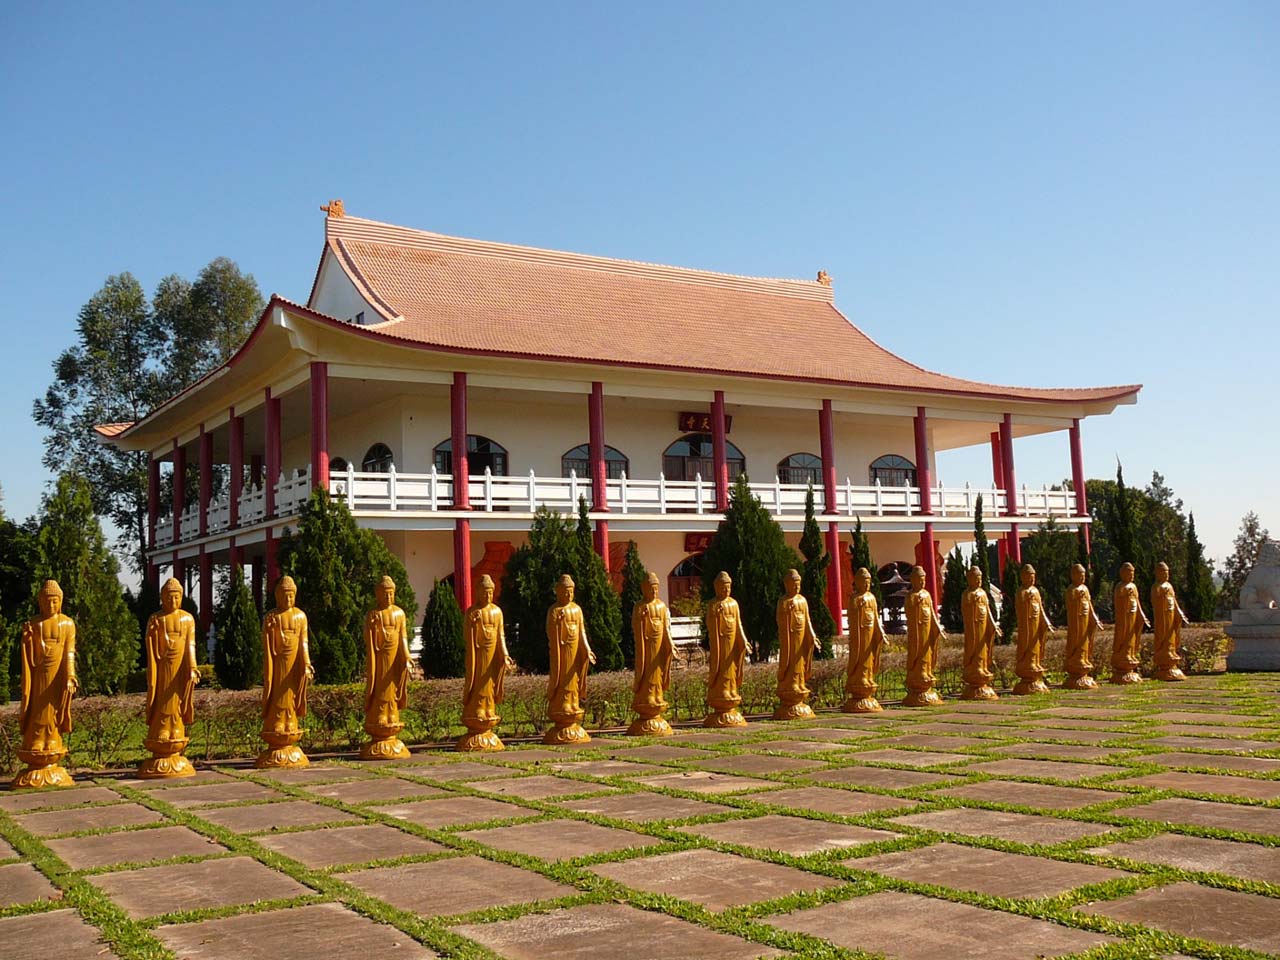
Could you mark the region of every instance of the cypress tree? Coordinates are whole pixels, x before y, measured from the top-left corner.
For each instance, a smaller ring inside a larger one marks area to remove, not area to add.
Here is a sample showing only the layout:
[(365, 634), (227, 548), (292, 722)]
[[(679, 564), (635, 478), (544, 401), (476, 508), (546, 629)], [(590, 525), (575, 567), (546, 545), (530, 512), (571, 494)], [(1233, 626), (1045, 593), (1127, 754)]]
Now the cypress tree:
[(714, 579), (723, 570), (733, 578), (733, 595), (738, 599), (744, 628), (753, 649), (753, 661), (766, 661), (777, 648), (776, 606), (784, 593), (783, 579), (789, 569), (800, 567), (800, 558), (786, 543), (782, 529), (751, 491), (746, 475), (739, 475), (730, 493), (730, 504), (704, 556), (703, 565), (703, 598), (708, 601), (714, 597)]
[(1016, 601), (1017, 593), (1020, 588), (1020, 567), (1010, 559), (1006, 562), (1001, 584), (1003, 596), (999, 623), (1003, 634), (1002, 643), (1013, 643), (1015, 639), (1016, 627)]
[[(396, 581), (396, 604), (402, 608), (410, 625), (416, 622), (417, 602), (403, 565), (375, 532), (358, 527), (343, 500), (332, 498), (324, 489), (315, 489), (303, 507), (297, 532), (287, 532), (280, 545), (280, 571), (293, 577), (298, 589), (298, 606), (307, 613), (311, 656), (320, 683), (346, 683), (358, 679), (364, 672), (363, 630), (366, 613), (376, 606), (376, 589), (384, 574)], [(267, 584), (268, 598), (276, 584)], [(274, 599), (267, 599), (268, 608), (274, 606)]]
[(589, 642), (597, 659), (596, 669), (602, 671), (622, 670), (624, 666), (621, 638), (623, 618), (618, 594), (614, 590), (602, 559), (594, 549), (591, 523), (585, 498), (580, 496), (575, 541), (575, 600), (582, 607)]
[(983, 516), (983, 498), (980, 493), (976, 499), (974, 528), (975, 550), (973, 565), (978, 567), (982, 573), (982, 588), (987, 591), (990, 599), (989, 589), (991, 585), (989, 546), (985, 531)]
[(962, 631), (964, 627), (962, 609), (963, 595), (967, 588), (967, 569), (958, 545), (947, 557), (943, 582), (941, 605), (941, 616), (946, 629), (952, 631)]
[(250, 587), (238, 572), (230, 578), (215, 614), (216, 640), (214, 654), (214, 668), (219, 684), (226, 689), (247, 689), (260, 682), (263, 657), (260, 622)]
[(1194, 513), (1190, 513), (1188, 520), (1186, 543), (1187, 553), (1187, 575), (1186, 584), (1183, 590), (1183, 607), (1189, 619), (1195, 622), (1203, 622), (1212, 618), (1217, 602), (1217, 597), (1212, 578), (1212, 566), (1205, 561), (1203, 547), (1198, 539), (1195, 526)]
[(1140, 583), (1146, 566), (1139, 554), (1137, 539), (1137, 524), (1133, 513), (1132, 495), (1126, 486), (1123, 477), (1122, 465), (1117, 462), (1116, 491), (1113, 503), (1113, 514), (1110, 533), (1115, 547), (1118, 565), (1128, 562), (1134, 563), (1137, 573), (1136, 580)]
[[(545, 674), (549, 668), (549, 654), (545, 626), (548, 608), (555, 602), (555, 582), (567, 572), (577, 580), (576, 545), (572, 521), (540, 505), (535, 513), (526, 543), (519, 547), (509, 560), (504, 574), (502, 596), (511, 654), (523, 667)], [(594, 646), (595, 638), (589, 633), (589, 639)]]
[(4, 616), (0, 613), (0, 703), (7, 704), (10, 698), (10, 674), (9, 663), (16, 627), (11, 625)]
[(80, 687), (84, 694), (107, 694), (121, 692), (128, 674), (136, 668), (140, 646), (136, 635), (137, 621), (127, 603), (117, 577), (119, 565), (109, 548), (94, 510), (88, 481), (77, 475), (65, 472), (58, 478), (53, 492), (45, 497), (37, 540), (39, 583), (48, 577), (57, 581), (64, 592), (62, 611), (77, 624), (76, 664)]
[(428, 601), (422, 627), (423, 648), (419, 660), (425, 675), (432, 678), (462, 677), (465, 673), (465, 650), (463, 632), (463, 615), (452, 589), (446, 580), (436, 580)]
[(802, 537), (799, 544), (800, 552), (804, 559), (801, 591), (809, 605), (811, 621), (816, 634), (822, 642), (822, 647), (814, 655), (821, 660), (834, 658), (833, 646), (829, 641), (837, 635), (838, 627), (827, 605), (826, 598), (828, 583), (827, 569), (833, 558), (825, 551), (820, 528), (816, 520), (813, 487), (811, 483), (807, 491), (805, 505), (805, 518)]
[(857, 516), (850, 546), (852, 571), (855, 576), (859, 568), (866, 568), (871, 575), (871, 591), (875, 597), (880, 610), (884, 611), (884, 600), (880, 580), (875, 562), (871, 554), (868, 536), (863, 533), (861, 519)]
[(629, 669), (634, 667), (634, 655), (635, 647), (631, 619), (631, 612), (636, 604), (643, 600), (642, 586), (647, 576), (647, 572), (641, 560), (636, 543), (631, 540), (624, 559), (622, 589), (620, 597), (621, 627), (621, 648), (625, 666)]

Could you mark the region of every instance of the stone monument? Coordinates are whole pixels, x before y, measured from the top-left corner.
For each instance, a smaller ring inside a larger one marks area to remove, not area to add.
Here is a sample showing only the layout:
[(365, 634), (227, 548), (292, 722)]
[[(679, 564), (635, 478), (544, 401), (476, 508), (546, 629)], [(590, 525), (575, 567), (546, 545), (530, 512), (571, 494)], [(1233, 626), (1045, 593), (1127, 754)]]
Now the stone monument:
[(1262, 546), (1254, 566), (1241, 589), (1239, 607), (1232, 611), (1231, 624), (1226, 630), (1233, 642), (1233, 648), (1227, 659), (1228, 670), (1241, 671), (1280, 670), (1280, 541), (1268, 540)]
[(649, 572), (643, 585), (643, 600), (635, 604), (632, 614), (632, 626), (635, 645), (635, 655), (632, 709), (637, 715), (626, 732), (630, 736), (668, 736), (674, 732), (662, 714), (669, 707), (664, 695), (671, 683), (671, 666), (674, 649), (671, 634), (671, 620), (668, 608), (659, 596), (659, 579), (656, 573)]
[(193, 690), (200, 680), (196, 658), (196, 623), (191, 614), (182, 609), (183, 587), (177, 579), (169, 578), (161, 590), (162, 609), (149, 617), (145, 633), (147, 692), (145, 711), (148, 730), (144, 745), (153, 756), (140, 764), (138, 776), (144, 780), (195, 776), (196, 771), (182, 752), (189, 743), (185, 727), (194, 721)]
[(506, 644), (503, 611), (493, 602), (495, 583), (487, 573), (479, 579), (477, 600), (466, 614), (464, 628), (464, 641), (466, 645), (462, 720), (468, 732), (455, 743), (457, 751), (493, 751), (505, 749), (495, 730), (501, 718), (495, 710), (504, 700), (504, 683), (506, 672), (515, 667)]
[(557, 602), (547, 611), (546, 632), (549, 646), (548, 713), (553, 725), (545, 734), (543, 742), (547, 744), (572, 744), (589, 742), (591, 738), (581, 725), (585, 714), (580, 701), (585, 694), (589, 666), (597, 661), (589, 645), (582, 608), (573, 601), (575, 585), (570, 575), (564, 573), (555, 586)]
[(370, 760), (407, 759), (409, 751), (397, 735), (404, 727), (399, 711), (407, 707), (410, 653), (406, 618), (403, 610), (394, 603), (396, 584), (389, 576), (383, 576), (376, 590), (377, 608), (367, 614), (364, 630), (366, 665), (365, 714), (364, 729), (372, 739), (361, 747), (360, 758)]
[(721, 570), (714, 582), (716, 597), (708, 606), (706, 617), (709, 645), (709, 667), (707, 697), (709, 712), (702, 724), (706, 727), (738, 727), (748, 725), (740, 711), (741, 699), (740, 685), (744, 673), (746, 657), (751, 654), (751, 646), (745, 635), (738, 603), (731, 595), (732, 579), (727, 572)]
[(772, 715), (775, 720), (811, 719), (815, 715), (807, 702), (811, 692), (808, 684), (815, 650), (820, 649), (820, 642), (813, 629), (806, 599), (800, 591), (802, 581), (800, 573), (792, 568), (784, 577), (785, 594), (779, 601), (776, 612), (780, 650), (777, 677), (777, 695), (781, 703)]

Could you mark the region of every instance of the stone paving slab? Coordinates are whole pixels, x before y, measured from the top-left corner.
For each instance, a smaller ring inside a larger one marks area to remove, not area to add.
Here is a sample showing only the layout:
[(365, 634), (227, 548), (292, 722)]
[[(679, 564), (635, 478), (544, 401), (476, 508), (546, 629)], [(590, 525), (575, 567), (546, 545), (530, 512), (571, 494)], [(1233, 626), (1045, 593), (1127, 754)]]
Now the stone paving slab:
[(552, 763), (551, 768), (557, 772), (573, 772), (595, 777), (652, 775), (655, 771), (653, 765), (622, 760), (589, 760), (572, 763)]
[(357, 816), (334, 808), (302, 800), (289, 800), (273, 803), (207, 808), (200, 809), (196, 814), (202, 818), (237, 833), (250, 833), (296, 827), (302, 827), (356, 820)]
[(280, 768), (256, 769), (252, 772), (257, 776), (283, 784), (298, 786), (364, 778), (377, 775), (372, 771), (341, 764), (326, 764), (313, 762), (309, 766), (300, 768)]
[(1245, 752), (1280, 750), (1280, 741), (1270, 741), (1177, 735), (1170, 735), (1148, 739), (1145, 743), (1150, 745), (1190, 750)]
[(1164, 822), (1222, 829), (1260, 835), (1280, 836), (1280, 809), (1182, 798), (1168, 798), (1113, 811), (1114, 815)]
[(391, 804), (378, 807), (377, 812), (431, 829), (435, 829), (516, 817), (538, 815), (538, 811), (506, 802), (479, 797), (461, 796), (449, 796), (438, 799), (431, 799), (401, 804)]
[(528, 777), (524, 777), (468, 783), (467, 787), (498, 796), (508, 796), (531, 800), (540, 800), (578, 794), (607, 793), (618, 789), (606, 784), (600, 784), (546, 775), (536, 775)]
[(18, 855), (17, 851), (4, 839), (0, 837), (0, 860), (12, 858), (16, 858)]
[(912, 725), (910, 729), (914, 732), (944, 734), (963, 736), (968, 736), (980, 734), (989, 734), (993, 736), (1015, 736), (1019, 735), (1018, 729), (1005, 724), (997, 724), (978, 722), (936, 720)]
[(955, 774), (939, 774), (910, 770), (903, 770), (885, 767), (849, 766), (808, 775), (805, 779), (820, 782), (837, 783), (892, 790), (943, 783), (957, 778)]
[(1149, 888), (1118, 900), (1090, 904), (1077, 910), (1218, 943), (1270, 953), (1280, 953), (1280, 899), (1207, 887), (1182, 881), (1166, 887)]
[(849, 744), (823, 738), (816, 739), (786, 739), (761, 741), (744, 744), (743, 749), (753, 753), (770, 753), (806, 755), (828, 753), (841, 753), (855, 748), (854, 744)]
[(969, 748), (987, 748), (991, 746), (990, 741), (982, 738), (962, 735), (946, 734), (912, 733), (876, 741), (878, 746), (890, 748), (909, 747), (945, 751)]
[(1280, 759), (1219, 754), (1182, 752), (1174, 751), (1154, 754), (1145, 754), (1140, 757), (1141, 761), (1174, 767), (1193, 767), (1202, 769), (1223, 770), (1250, 773), (1280, 773)]
[(58, 790), (0, 791), (0, 810), (13, 815), (43, 809), (104, 804), (123, 801), (122, 796), (106, 787), (96, 786), (78, 786)]
[(973, 808), (954, 808), (913, 814), (892, 818), (889, 822), (944, 833), (952, 833), (975, 837), (988, 836), (1025, 844), (1053, 844), (1106, 833), (1112, 830), (1111, 826), (1043, 816)]
[(315, 785), (304, 788), (308, 793), (353, 805), (396, 801), (411, 798), (423, 798), (449, 795), (447, 791), (421, 783), (390, 777), (374, 778)]
[(554, 899), (577, 894), (577, 888), (555, 882), (537, 873), (473, 856), (463, 856), (434, 861), (371, 869), (341, 874), (342, 878), (369, 894), (400, 909), (427, 917), (454, 915), (485, 909)]
[(377, 923), (334, 903), (325, 903), (290, 909), (247, 914), (189, 924), (163, 926), (156, 928), (155, 935), (183, 960), (279, 960), (283, 958), (323, 957), (327, 960), (367, 960), (371, 957), (393, 956), (399, 960), (426, 960), (438, 955), (394, 927)]
[(771, 814), (755, 818), (677, 827), (677, 831), (705, 837), (714, 841), (802, 856), (822, 852), (848, 849), (875, 842), (897, 839), (900, 835), (889, 831), (791, 816)]
[(746, 754), (699, 762), (698, 768), (723, 773), (753, 776), (780, 774), (806, 773), (818, 770), (827, 769), (827, 765), (819, 761), (795, 757), (760, 754)]
[(1280, 780), (1263, 780), (1245, 777), (1169, 771), (1161, 773), (1142, 776), (1115, 781), (1117, 785), (1135, 786), (1228, 796), (1258, 800), (1280, 800)]
[(591, 872), (634, 889), (674, 896), (714, 911), (775, 899), (793, 893), (828, 889), (840, 885), (840, 881), (788, 867), (706, 849), (693, 849), (617, 862), (604, 863), (590, 868)]
[(131, 803), (119, 803), (103, 806), (84, 806), (63, 810), (51, 810), (14, 817), (18, 825), (39, 837), (48, 837), (82, 831), (118, 828), (144, 825), (163, 821), (162, 815), (139, 804)]
[(961, 754), (925, 751), (904, 750), (889, 748), (866, 751), (857, 754), (850, 758), (860, 762), (888, 763), (917, 768), (923, 768), (970, 761), (974, 760), (972, 756)]
[(760, 804), (846, 816), (855, 816), (892, 809), (908, 809), (920, 806), (918, 801), (895, 797), (827, 787), (801, 787), (748, 795), (744, 798)]
[(1066, 728), (1053, 728), (1040, 727), (1021, 731), (1019, 735), (1027, 739), (1039, 741), (1054, 741), (1095, 746), (1109, 741), (1131, 739), (1132, 735), (1124, 732)]
[(565, 762), (574, 760), (573, 752), (580, 747), (572, 744), (566, 744), (554, 748), (534, 747), (519, 749), (507, 749), (503, 751), (486, 755), (489, 761), (502, 764), (517, 763), (532, 763), (536, 764)]
[(1052, 707), (1037, 711), (1039, 715), (1059, 717), (1073, 717), (1128, 721), (1142, 719), (1144, 715), (1136, 707), (1127, 709), (1091, 706), (1083, 702), (1080, 706), (1075, 705)]
[(1073, 781), (1111, 774), (1124, 773), (1124, 768), (1116, 766), (1062, 761), (1017, 759), (1003, 759), (973, 764), (966, 769), (970, 772), (983, 773), (1000, 777), (1031, 777)]
[(625, 830), (580, 821), (551, 820), (465, 832), (463, 837), (495, 848), (528, 855), (551, 861), (571, 859), (630, 848), (649, 846), (662, 842), (654, 838)]
[(1090, 865), (1066, 862), (944, 842), (920, 848), (845, 861), (848, 866), (901, 879), (1012, 899), (1056, 896), (1074, 888), (1129, 876), (1124, 871)]
[(48, 840), (45, 844), (73, 869), (81, 870), (125, 863), (140, 863), (177, 857), (211, 856), (226, 853), (226, 847), (183, 826), (165, 826), (143, 831), (123, 831), (89, 836)]
[(704, 794), (719, 794), (766, 788), (773, 785), (770, 781), (747, 777), (700, 770), (683, 770), (652, 777), (643, 778), (635, 782), (659, 788), (668, 788)]
[(309, 894), (313, 891), (284, 874), (271, 870), (249, 857), (234, 857), (93, 875), (86, 879), (109, 896), (132, 918), (141, 919), (182, 910), (214, 908), (251, 903), (258, 900), (288, 898)]
[(1102, 747), (1074, 744), (1024, 742), (990, 747), (990, 752), (997, 754), (1028, 759), (1038, 758), (1089, 761), (1104, 760), (1115, 756), (1122, 748), (1114, 747)]
[(524, 916), (514, 920), (485, 924), (463, 925), (454, 930), (511, 960), (670, 960), (674, 957), (695, 957), (701, 960), (752, 960), (783, 955), (780, 951), (711, 930), (683, 920), (618, 904), (599, 904)]
[(62, 894), (50, 881), (31, 864), (23, 862), (0, 866), (0, 907), (6, 907), (29, 904), (44, 900), (52, 900), (61, 899)]
[(636, 792), (564, 801), (562, 805), (575, 811), (641, 823), (680, 819), (732, 812), (735, 808), (711, 802), (647, 792)]
[(1179, 711), (1163, 711), (1146, 715), (1144, 719), (1162, 723), (1181, 724), (1192, 724), (1216, 726), (1229, 726), (1250, 723), (1260, 723), (1262, 720), (1236, 715), (1225, 715), (1207, 712)]
[(937, 960), (941, 957), (980, 957), (986, 960), (1032, 960), (1069, 954), (1114, 941), (1108, 936), (1007, 913), (907, 893), (883, 892), (764, 919), (774, 927), (826, 939), (843, 947), (883, 953), (895, 960)]
[(1057, 786), (1044, 784), (996, 780), (976, 782), (937, 790), (935, 794), (963, 800), (978, 801), (1060, 810), (1077, 809), (1099, 803), (1125, 799), (1125, 794), (1087, 788)]
[(609, 755), (615, 759), (630, 760), (657, 764), (701, 760), (716, 757), (713, 752), (692, 747), (681, 747), (665, 744), (651, 744), (646, 746), (609, 749)]
[(1032, 719), (1041, 733), (1046, 733), (1050, 730), (1074, 729), (1081, 730), (1092, 730), (1108, 732), (1114, 737), (1129, 735), (1132, 730), (1131, 725), (1110, 720), (1089, 717), (1069, 716), (1064, 717), (1054, 716), (1037, 716)]
[(1263, 738), (1271, 736), (1275, 731), (1266, 727), (1178, 724), (1165, 726), (1160, 729), (1160, 733), (1164, 735), (1187, 735), (1203, 737), (1230, 738), (1245, 738), (1256, 737)]
[(445, 853), (451, 848), (382, 824), (292, 832), (259, 838), (258, 843), (314, 869), (325, 868), (343, 864), (357, 864), (378, 860)]
[(513, 768), (470, 761), (432, 762), (428, 760), (397, 765), (395, 769), (406, 774), (442, 782), (463, 781), (489, 777), (508, 777), (517, 773)]
[(217, 782), (189, 787), (180, 791), (166, 792), (156, 798), (181, 809), (189, 809), (200, 806), (222, 803), (283, 799), (286, 794), (268, 787), (248, 781), (239, 781), (224, 777), (224, 782)]
[(870, 730), (860, 730), (836, 727), (813, 727), (792, 729), (787, 730), (788, 737), (794, 740), (809, 740), (839, 742), (849, 741), (856, 742), (875, 736), (874, 732)]
[(203, 768), (197, 770), (194, 776), (177, 778), (144, 779), (131, 777), (121, 779), (119, 783), (130, 788), (148, 791), (211, 785), (217, 783), (233, 782), (234, 778), (223, 772), (213, 769)]
[(1280, 849), (1250, 843), (1166, 833), (1149, 838), (1112, 844), (1091, 849), (1091, 853), (1203, 872), (1215, 872), (1244, 879), (1280, 885)]
[(51, 956), (61, 960), (112, 960), (117, 956), (102, 941), (100, 931), (84, 922), (73, 909), (61, 909), (52, 911), (0, 919), (0, 947), (6, 960), (48, 960)]

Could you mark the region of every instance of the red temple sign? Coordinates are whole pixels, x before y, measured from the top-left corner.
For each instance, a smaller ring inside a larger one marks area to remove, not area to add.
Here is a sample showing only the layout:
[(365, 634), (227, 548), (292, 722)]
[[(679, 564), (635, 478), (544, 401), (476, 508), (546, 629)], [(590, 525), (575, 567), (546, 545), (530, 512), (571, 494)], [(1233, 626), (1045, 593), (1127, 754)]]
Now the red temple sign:
[(686, 553), (700, 553), (706, 551), (709, 547), (714, 536), (714, 532), (690, 532), (685, 534), (684, 548)]
[[(712, 433), (712, 415), (708, 412), (679, 412), (678, 417), (678, 430), (686, 433), (695, 432)], [(726, 414), (725, 421), (725, 431), (727, 435), (731, 430), (732, 417)]]

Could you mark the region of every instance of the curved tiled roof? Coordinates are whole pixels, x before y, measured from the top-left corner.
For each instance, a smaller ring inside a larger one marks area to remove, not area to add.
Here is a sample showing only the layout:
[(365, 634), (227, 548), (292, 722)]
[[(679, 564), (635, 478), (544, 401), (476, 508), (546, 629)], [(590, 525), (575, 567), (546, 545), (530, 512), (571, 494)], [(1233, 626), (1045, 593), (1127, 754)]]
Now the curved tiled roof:
[(857, 328), (834, 306), (832, 288), (815, 281), (754, 278), (451, 237), (348, 216), (326, 218), (327, 248), (383, 320), (360, 328), (390, 338), (447, 350), (755, 376), (919, 391), (1045, 401), (1116, 400), (1137, 393), (1138, 385), (1067, 389), (1007, 387), (956, 378), (928, 371), (886, 350)]

